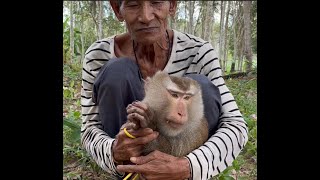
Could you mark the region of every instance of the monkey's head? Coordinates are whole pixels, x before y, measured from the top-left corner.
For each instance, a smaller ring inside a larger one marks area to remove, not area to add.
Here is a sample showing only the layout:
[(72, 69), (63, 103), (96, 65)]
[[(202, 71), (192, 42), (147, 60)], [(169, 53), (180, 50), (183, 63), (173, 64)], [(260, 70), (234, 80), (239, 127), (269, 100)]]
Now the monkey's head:
[(180, 77), (170, 76), (166, 73), (162, 71), (158, 71), (152, 78), (147, 78), (145, 85), (145, 97), (143, 101), (148, 105), (150, 109), (154, 111), (157, 126), (162, 134), (171, 137), (176, 136), (188, 128), (197, 127), (204, 115), (203, 105), (200, 85), (194, 80), (186, 77)]

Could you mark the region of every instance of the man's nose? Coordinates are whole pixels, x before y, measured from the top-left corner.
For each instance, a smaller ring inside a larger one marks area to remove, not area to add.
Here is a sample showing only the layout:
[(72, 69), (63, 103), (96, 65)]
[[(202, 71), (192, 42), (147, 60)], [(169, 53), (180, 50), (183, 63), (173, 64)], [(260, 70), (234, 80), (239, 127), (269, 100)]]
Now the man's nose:
[(154, 10), (149, 1), (143, 1), (142, 6), (142, 7), (139, 13), (139, 17), (138, 20), (143, 23), (147, 24), (152, 20), (154, 19)]

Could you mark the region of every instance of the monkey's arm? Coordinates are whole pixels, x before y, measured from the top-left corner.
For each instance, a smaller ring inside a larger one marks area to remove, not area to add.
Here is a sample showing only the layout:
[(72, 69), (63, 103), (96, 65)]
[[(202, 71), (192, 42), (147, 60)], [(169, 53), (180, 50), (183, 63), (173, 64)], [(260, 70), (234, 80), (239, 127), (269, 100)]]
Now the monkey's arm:
[(218, 128), (215, 134), (210, 137), (206, 143), (191, 153), (187, 155), (191, 168), (191, 174), (194, 180), (199, 179), (207, 179), (218, 174), (230, 166), (243, 148), (248, 140), (248, 129), (246, 124), (231, 93), (225, 84), (222, 74), (218, 58), (210, 43), (207, 43), (200, 48), (198, 58), (201, 57), (200, 73), (206, 75), (217, 88), (218, 86), (221, 96), (221, 101), (222, 105)]
[(102, 125), (99, 116), (98, 108), (93, 101), (92, 97), (93, 87), (93, 83), (99, 72), (97, 69), (101, 68), (106, 61), (111, 58), (111, 54), (98, 50), (101, 49), (107, 49), (108, 44), (104, 42), (98, 43), (96, 42), (91, 45), (86, 52), (85, 57), (83, 61), (82, 80), (81, 97), (82, 116), (81, 137), (81, 143), (83, 147), (93, 158), (99, 166), (110, 174), (117, 175), (121, 176), (122, 174), (116, 171), (111, 149), (113, 143), (115, 139), (108, 136), (102, 129)]

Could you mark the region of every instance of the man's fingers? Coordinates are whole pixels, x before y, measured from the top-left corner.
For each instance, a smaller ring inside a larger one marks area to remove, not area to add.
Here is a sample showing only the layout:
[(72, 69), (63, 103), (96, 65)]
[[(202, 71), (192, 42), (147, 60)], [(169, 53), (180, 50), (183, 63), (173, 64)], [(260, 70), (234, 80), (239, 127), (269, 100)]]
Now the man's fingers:
[(131, 129), (127, 130), (130, 134), (136, 137), (141, 137), (146, 136), (153, 133), (154, 131), (150, 128), (140, 128), (142, 129), (135, 130)]
[(134, 144), (139, 144), (143, 145), (148, 143), (154, 140), (158, 137), (159, 133), (155, 131), (153, 133), (148, 135), (139, 137), (132, 140)]
[(130, 160), (131, 162), (139, 165), (140, 164), (144, 164), (149, 162), (157, 158), (153, 156), (147, 155), (148, 156), (133, 157), (130, 158)]
[(134, 165), (118, 165), (117, 168), (118, 171), (123, 172), (130, 172), (128, 173), (132, 172), (133, 174), (133, 172), (140, 173), (143, 169), (144, 168), (141, 164), (140, 166)]

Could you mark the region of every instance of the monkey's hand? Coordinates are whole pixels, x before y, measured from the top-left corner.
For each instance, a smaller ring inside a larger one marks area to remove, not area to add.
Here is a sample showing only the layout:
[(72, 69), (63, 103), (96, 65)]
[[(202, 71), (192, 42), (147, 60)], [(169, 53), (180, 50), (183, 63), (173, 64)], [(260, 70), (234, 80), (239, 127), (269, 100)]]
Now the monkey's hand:
[(128, 161), (131, 157), (140, 156), (143, 150), (144, 145), (152, 141), (158, 137), (159, 133), (149, 128), (142, 128), (138, 130), (135, 130), (131, 129), (127, 131), (132, 135), (136, 137), (137, 138), (133, 139), (130, 138), (125, 134), (123, 130), (122, 130), (118, 133), (112, 146), (113, 157), (115, 161), (115, 162), (119, 163), (124, 161)]
[(136, 129), (149, 127), (150, 123), (153, 118), (154, 114), (152, 110), (149, 108), (148, 108), (147, 104), (140, 101), (136, 101), (127, 106), (127, 120), (130, 122), (134, 123), (136, 125), (132, 128)]
[(180, 158), (169, 155), (156, 150), (152, 152), (146, 156), (134, 157), (130, 158), (130, 161), (137, 165), (118, 165), (117, 167), (118, 171), (123, 172), (136, 172), (141, 174), (144, 178), (149, 180), (156, 179), (176, 180), (183, 179), (187, 179), (190, 177), (190, 173), (189, 162), (186, 158), (182, 157)]

